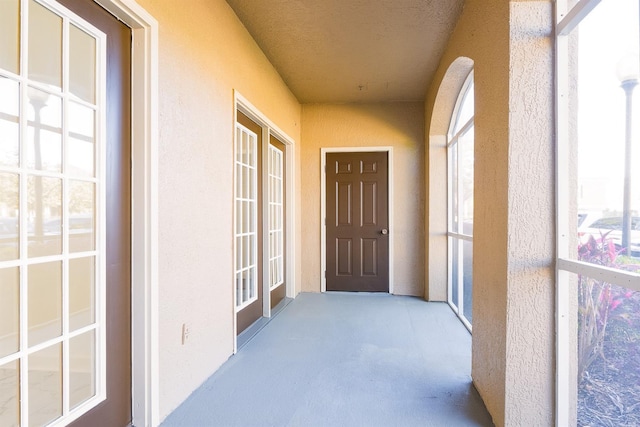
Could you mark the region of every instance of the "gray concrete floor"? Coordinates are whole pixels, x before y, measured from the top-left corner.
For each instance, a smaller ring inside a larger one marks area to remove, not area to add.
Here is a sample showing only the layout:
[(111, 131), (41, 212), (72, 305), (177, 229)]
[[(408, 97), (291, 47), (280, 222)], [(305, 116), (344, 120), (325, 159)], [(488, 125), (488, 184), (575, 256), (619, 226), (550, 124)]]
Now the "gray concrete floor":
[(163, 422), (162, 426), (418, 426), (492, 426), (491, 419), (471, 382), (470, 372), (471, 350), (471, 336), (445, 303), (428, 303), (419, 298), (376, 294), (325, 293), (321, 294), (301, 294), (275, 317), (236, 354), (232, 357)]

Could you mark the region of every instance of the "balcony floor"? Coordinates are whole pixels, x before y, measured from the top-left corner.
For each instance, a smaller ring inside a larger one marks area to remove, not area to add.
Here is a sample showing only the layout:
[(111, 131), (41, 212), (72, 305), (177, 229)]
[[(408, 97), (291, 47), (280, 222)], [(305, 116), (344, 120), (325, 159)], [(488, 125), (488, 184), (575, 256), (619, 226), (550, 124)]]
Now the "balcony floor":
[(429, 303), (419, 298), (376, 294), (357, 294), (339, 293), (303, 294), (290, 303), (167, 418), (161, 426), (473, 426), (492, 426), (491, 419), (470, 379), (471, 336), (445, 303)]

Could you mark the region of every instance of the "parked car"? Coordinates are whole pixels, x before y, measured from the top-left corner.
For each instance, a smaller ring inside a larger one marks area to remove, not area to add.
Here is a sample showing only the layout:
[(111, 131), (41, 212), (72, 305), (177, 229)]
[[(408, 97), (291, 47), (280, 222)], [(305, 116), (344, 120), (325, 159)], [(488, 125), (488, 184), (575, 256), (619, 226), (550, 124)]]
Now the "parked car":
[(15, 217), (4, 217), (0, 219), (0, 235), (8, 237), (15, 237), (18, 233), (18, 229), (19, 219)]
[(577, 223), (578, 229), (578, 233), (590, 227), (596, 221), (602, 218), (602, 212), (597, 212), (585, 211), (578, 213), (578, 219)]
[[(586, 240), (583, 238), (590, 236), (590, 235), (597, 239), (606, 234), (608, 239), (611, 239), (618, 250), (622, 248), (622, 217), (608, 217), (606, 218), (601, 218), (592, 223), (589, 227), (580, 231), (581, 241)], [(634, 216), (631, 221), (631, 229), (630, 242), (631, 256), (636, 257), (640, 257), (640, 217)]]

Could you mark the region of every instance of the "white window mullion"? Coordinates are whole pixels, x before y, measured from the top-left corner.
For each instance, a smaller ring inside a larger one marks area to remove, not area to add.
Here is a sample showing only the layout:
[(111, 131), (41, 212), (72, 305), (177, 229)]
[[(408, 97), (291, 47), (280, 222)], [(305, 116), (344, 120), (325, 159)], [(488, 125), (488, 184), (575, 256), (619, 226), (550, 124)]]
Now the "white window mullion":
[(458, 143), (456, 143), (455, 148), (457, 153), (456, 158), (457, 163), (455, 167), (456, 168), (457, 202), (457, 228), (456, 232), (460, 234), (464, 234), (463, 226), (464, 210), (463, 202), (464, 202), (463, 184), (464, 182), (462, 174), (463, 174), (463, 169), (461, 166), (461, 156), (460, 143), (458, 138)]
[(70, 372), (69, 349), (69, 340), (68, 336), (69, 330), (69, 236), (69, 180), (67, 174), (67, 146), (68, 114), (69, 66), (69, 19), (63, 16), (62, 39), (62, 94), (62, 160), (61, 171), (63, 175), (62, 182), (62, 208), (61, 213), (62, 235), (62, 251), (63, 257), (62, 262), (62, 334), (63, 338), (62, 345), (62, 416), (66, 417), (69, 412), (69, 391), (70, 385), (69, 376)]
[(457, 242), (458, 262), (456, 268), (456, 273), (458, 278), (457, 282), (458, 290), (458, 300), (457, 304), (458, 310), (458, 314), (461, 319), (464, 318), (464, 271), (463, 244), (463, 240), (456, 238)]
[(452, 243), (453, 239), (450, 235), (447, 238), (447, 258), (448, 262), (447, 275), (448, 284), (447, 289), (447, 300), (449, 304), (455, 311), (453, 299), (453, 294), (451, 285), (453, 281), (453, 261), (452, 263), (453, 257), (453, 245)]
[[(599, 4), (601, 0), (580, 0), (565, 14), (562, 12), (558, 13), (558, 17), (562, 17), (561, 18), (556, 27), (556, 34), (559, 36), (566, 36)], [(564, 3), (564, 7), (566, 7), (566, 0)]]
[(28, 330), (28, 303), (27, 299), (28, 291), (28, 270), (27, 266), (28, 240), (26, 231), (28, 226), (27, 219), (28, 208), (27, 199), (27, 176), (24, 166), (24, 158), (26, 150), (27, 120), (28, 115), (27, 106), (27, 80), (25, 76), (28, 74), (28, 33), (29, 29), (28, 16), (28, 0), (21, 0), (20, 5), (20, 69), (19, 73), (20, 77), (20, 142), (19, 146), (20, 190), (19, 212), (20, 268), (20, 323), (19, 328), (20, 340), (19, 379), (20, 389), (19, 393), (20, 399), (20, 422), (24, 425), (29, 425), (28, 373), (29, 369), (27, 353), (28, 345), (27, 335), (23, 332)]
[[(556, 150), (557, 159), (555, 168), (556, 178), (556, 204), (557, 208), (556, 221), (557, 236), (556, 243), (556, 256), (560, 258), (569, 256), (569, 216), (562, 213), (570, 212), (569, 205), (570, 198), (568, 189), (569, 177), (569, 170), (565, 165), (569, 165), (569, 119), (569, 96), (568, 92), (569, 82), (568, 40), (567, 36), (557, 36), (556, 41), (556, 133), (557, 137)], [(571, 417), (570, 410), (571, 371), (570, 363), (572, 351), (571, 349), (569, 273), (565, 271), (561, 271), (558, 266), (556, 273), (556, 314), (555, 318), (556, 326), (556, 425), (561, 426), (569, 425)], [(556, 15), (560, 15), (558, 10), (562, 5), (556, 3)]]

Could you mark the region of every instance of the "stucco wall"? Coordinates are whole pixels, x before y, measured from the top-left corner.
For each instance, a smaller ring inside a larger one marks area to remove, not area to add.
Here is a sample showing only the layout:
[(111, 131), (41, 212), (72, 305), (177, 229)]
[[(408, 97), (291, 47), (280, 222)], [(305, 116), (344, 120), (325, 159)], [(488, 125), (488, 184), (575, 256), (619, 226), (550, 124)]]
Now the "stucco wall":
[(553, 426), (555, 411), (555, 193), (554, 91), (553, 52), (554, 40), (552, 36), (553, 4), (547, 1), (527, 2), (511, 2), (511, 27), (509, 179), (508, 283), (507, 360), (507, 388), (505, 418), (505, 425), (521, 425), (524, 420)]
[(302, 228), (303, 264), (302, 291), (319, 292), (321, 287), (321, 256), (320, 252), (321, 176), (320, 165), (322, 147), (393, 146), (394, 218), (389, 231), (394, 234), (395, 263), (393, 276), (394, 294), (423, 296), (424, 288), (424, 155), (424, 107), (422, 103), (385, 103), (381, 104), (345, 104), (341, 105), (307, 104), (302, 107), (302, 189)]
[[(138, 0), (139, 4), (159, 21), (159, 34), (159, 253), (159, 412), (162, 420), (233, 353), (232, 201), (234, 89), (238, 91), (274, 123), (296, 141), (300, 140), (300, 105), (224, 0), (191, 0), (178, 3), (172, 0)], [(181, 327), (184, 322), (190, 326), (190, 337), (186, 345), (181, 345)]]
[[(474, 61), (475, 91), (475, 163), (474, 274), (472, 373), (474, 382), (497, 426), (554, 425), (554, 268), (554, 243), (553, 126), (552, 1), (535, 1), (487, 2), (483, 0), (468, 0), (442, 60), (437, 74), (429, 89), (426, 104), (426, 123), (433, 126), (438, 92), (449, 66), (459, 57), (467, 57)], [(442, 130), (429, 128), (428, 165), (432, 158), (442, 158)], [(439, 203), (442, 191), (429, 193), (427, 217), (447, 215)], [(431, 252), (442, 247), (432, 247), (430, 238), (427, 265), (442, 270), (442, 257)], [(438, 172), (441, 168), (430, 168), (428, 172), (430, 189), (438, 185)], [(435, 285), (428, 282), (428, 290)]]

